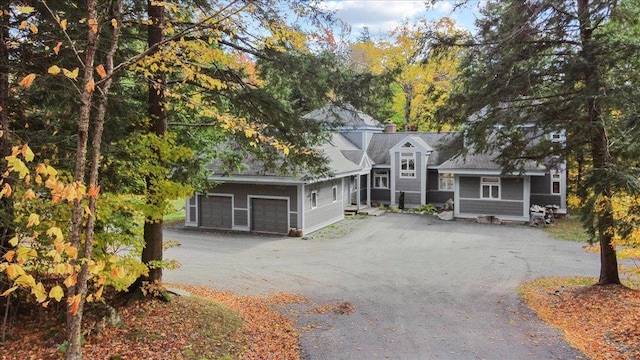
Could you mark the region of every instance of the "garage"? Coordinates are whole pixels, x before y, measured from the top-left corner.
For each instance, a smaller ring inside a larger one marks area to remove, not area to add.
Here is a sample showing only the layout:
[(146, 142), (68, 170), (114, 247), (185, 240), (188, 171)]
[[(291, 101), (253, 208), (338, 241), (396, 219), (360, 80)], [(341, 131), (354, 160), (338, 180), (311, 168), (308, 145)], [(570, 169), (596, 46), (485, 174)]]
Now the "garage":
[(285, 199), (253, 198), (251, 201), (251, 230), (259, 232), (281, 233), (283, 234), (288, 232), (289, 226), (289, 220), (288, 201)]
[(232, 228), (232, 196), (212, 196), (204, 196), (200, 197), (200, 226), (206, 227), (228, 229)]

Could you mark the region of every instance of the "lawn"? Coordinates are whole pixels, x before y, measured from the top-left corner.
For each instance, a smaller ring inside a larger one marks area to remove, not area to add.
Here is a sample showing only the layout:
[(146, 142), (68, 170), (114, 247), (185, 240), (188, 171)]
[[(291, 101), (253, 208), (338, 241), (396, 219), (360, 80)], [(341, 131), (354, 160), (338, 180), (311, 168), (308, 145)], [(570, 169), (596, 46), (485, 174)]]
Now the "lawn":
[(552, 225), (544, 227), (544, 231), (552, 237), (556, 239), (563, 240), (581, 242), (588, 242), (590, 238), (582, 226), (579, 217), (575, 216), (571, 216), (571, 217), (556, 219)]

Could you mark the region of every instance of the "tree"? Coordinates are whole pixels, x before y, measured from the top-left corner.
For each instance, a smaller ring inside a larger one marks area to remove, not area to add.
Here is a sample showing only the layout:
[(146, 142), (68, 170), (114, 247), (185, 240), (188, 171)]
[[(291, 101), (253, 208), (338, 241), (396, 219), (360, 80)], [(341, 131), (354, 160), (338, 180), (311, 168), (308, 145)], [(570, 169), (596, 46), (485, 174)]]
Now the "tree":
[[(612, 196), (621, 190), (633, 196), (640, 192), (637, 163), (640, 153), (634, 144), (638, 142), (637, 121), (638, 88), (632, 80), (640, 68), (637, 60), (638, 40), (624, 32), (638, 33), (638, 18), (627, 14), (638, 14), (638, 1), (621, 1), (578, 0), (574, 1), (545, 0), (541, 1), (489, 1), (477, 22), (478, 32), (474, 39), (438, 38), (440, 45), (462, 45), (467, 49), (460, 76), (448, 110), (442, 117), (455, 118), (457, 123), (465, 126), (473, 151), (497, 153), (497, 160), (508, 170), (518, 171), (525, 162), (534, 161), (552, 166), (562, 166), (564, 159), (580, 154), (589, 168), (578, 187), (586, 205), (583, 214), (584, 225), (598, 239), (601, 255), (600, 284), (619, 283), (616, 253), (612, 241), (621, 224), (614, 221)], [(552, 134), (566, 136), (566, 143), (551, 141)], [(534, 136), (525, 130), (527, 124), (535, 124)]]
[(459, 50), (455, 48), (436, 53), (424, 42), (429, 34), (446, 34), (450, 36), (462, 32), (457, 30), (454, 21), (444, 18), (434, 23), (423, 19), (411, 23), (406, 21), (390, 32), (387, 38), (374, 41), (365, 33), (358, 42), (350, 46), (349, 61), (356, 71), (368, 70), (376, 74), (385, 75), (391, 79), (395, 92), (391, 108), (391, 120), (405, 130), (433, 130), (437, 124), (434, 115), (436, 110), (444, 104), (451, 87), (450, 82), (456, 74)]

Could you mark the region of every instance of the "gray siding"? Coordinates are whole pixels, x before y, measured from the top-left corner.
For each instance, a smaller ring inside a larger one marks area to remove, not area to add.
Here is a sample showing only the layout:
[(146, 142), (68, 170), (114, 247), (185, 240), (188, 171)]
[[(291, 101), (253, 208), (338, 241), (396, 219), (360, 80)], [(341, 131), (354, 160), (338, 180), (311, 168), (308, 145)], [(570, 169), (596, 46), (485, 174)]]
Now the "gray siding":
[(460, 197), (461, 198), (480, 199), (480, 177), (470, 177), (462, 176), (457, 179), (459, 181)]
[(395, 187), (397, 191), (420, 191), (422, 177), (425, 176), (421, 158), (425, 156), (424, 153), (416, 152), (415, 164), (416, 174), (416, 178), (400, 178), (400, 152), (393, 154), (395, 158), (396, 169), (392, 169), (392, 174), (394, 174), (395, 180)]
[(531, 194), (530, 200), (531, 205), (538, 205), (542, 206), (549, 205), (554, 205), (561, 206), (561, 199), (560, 195), (535, 194)]
[[(305, 192), (305, 229), (315, 228), (320, 225), (330, 223), (344, 218), (343, 201), (342, 196), (343, 192), (341, 186), (342, 181), (338, 180), (332, 180), (314, 184), (307, 186)], [(310, 203), (311, 193), (315, 190), (318, 194), (318, 205), (316, 209), (311, 209), (311, 201)], [(332, 195), (332, 187), (337, 185), (337, 193), (338, 197), (337, 201), (333, 202)]]
[(531, 194), (550, 194), (551, 190), (550, 174), (547, 173), (545, 176), (531, 176)]
[(431, 204), (438, 205), (444, 204), (447, 200), (451, 199), (452, 201), (454, 198), (454, 192), (452, 191), (428, 191), (427, 194), (427, 203)]
[(524, 192), (523, 180), (522, 178), (510, 177), (502, 177), (501, 180), (501, 200), (523, 200), (523, 190)]
[(234, 222), (236, 226), (248, 226), (248, 213), (245, 209), (240, 210), (235, 208), (234, 213)]
[(390, 192), (391, 194), (390, 189), (372, 189), (371, 192), (372, 201), (375, 202), (390, 203), (391, 197)]
[(460, 199), (460, 208), (459, 213), (464, 214), (491, 215), (516, 216), (522, 217), (524, 212), (523, 210), (524, 203), (515, 201), (485, 200), (476, 200)]
[(439, 180), (438, 171), (436, 170), (428, 170), (427, 173), (427, 190), (432, 191), (438, 191), (439, 189)]
[[(421, 195), (419, 192), (413, 193), (409, 192), (405, 192), (405, 199), (404, 203), (405, 207), (418, 207), (422, 205), (421, 200)], [(395, 204), (399, 205), (400, 204), (399, 199), (401, 191), (396, 191)]]

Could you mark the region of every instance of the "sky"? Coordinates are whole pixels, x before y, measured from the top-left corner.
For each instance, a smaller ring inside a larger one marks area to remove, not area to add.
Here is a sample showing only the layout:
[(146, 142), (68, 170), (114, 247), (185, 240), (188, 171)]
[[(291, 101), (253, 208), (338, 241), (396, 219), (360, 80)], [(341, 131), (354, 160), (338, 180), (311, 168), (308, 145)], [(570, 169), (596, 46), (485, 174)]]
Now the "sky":
[(393, 29), (405, 19), (411, 19), (417, 16), (424, 16), (430, 20), (436, 20), (445, 17), (450, 17), (462, 28), (474, 32), (474, 20), (477, 6), (481, 5), (482, 1), (470, 1), (466, 7), (453, 11), (454, 1), (438, 1), (427, 11), (425, 7), (425, 1), (401, 0), (324, 0), (320, 2), (322, 7), (327, 10), (336, 11), (336, 17), (351, 25), (353, 35), (357, 36), (362, 30), (366, 26), (372, 36), (381, 35)]

